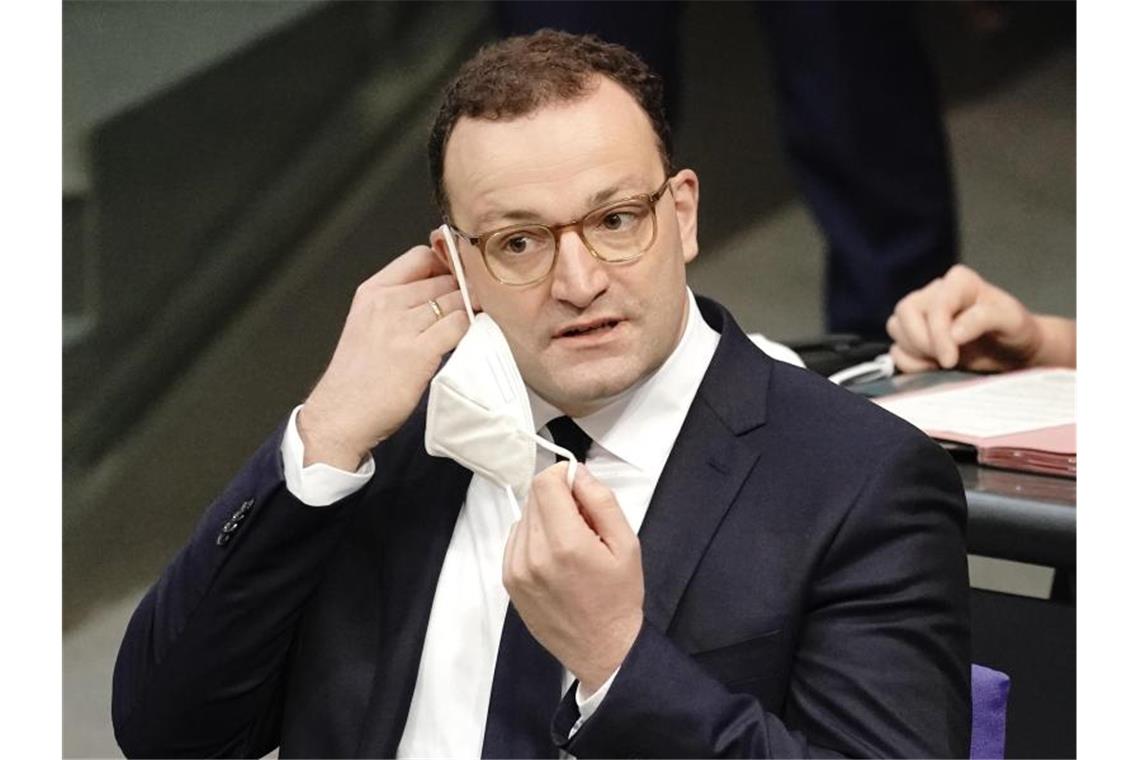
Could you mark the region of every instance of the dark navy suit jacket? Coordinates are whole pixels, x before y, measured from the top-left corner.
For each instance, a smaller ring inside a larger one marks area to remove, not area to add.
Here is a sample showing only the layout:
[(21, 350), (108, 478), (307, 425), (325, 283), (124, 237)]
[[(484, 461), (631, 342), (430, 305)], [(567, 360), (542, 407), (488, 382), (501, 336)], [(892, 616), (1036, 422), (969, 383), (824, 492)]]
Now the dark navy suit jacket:
[[(968, 594), (964, 541), (965, 508), (960, 481), (949, 457), (921, 433), (868, 402), (799, 369), (771, 360), (753, 346), (722, 307), (700, 298), (701, 313), (722, 338), (658, 484), (640, 532), (646, 586), (645, 624), (600, 708), (569, 742), (565, 737), (577, 714), (572, 692), (552, 717), (552, 732), (565, 749), (576, 756), (966, 756), (970, 721)], [(262, 446), (206, 513), (189, 542), (138, 606), (122, 644), (114, 676), (113, 716), (117, 739), (127, 755), (258, 757), (280, 744), (282, 756), (394, 756), (406, 721), (437, 578), (471, 475), (459, 465), (423, 453), (423, 405), (401, 430), (374, 450), (376, 474), (363, 490), (328, 508), (305, 507), (286, 490), (279, 451), (281, 429)]]

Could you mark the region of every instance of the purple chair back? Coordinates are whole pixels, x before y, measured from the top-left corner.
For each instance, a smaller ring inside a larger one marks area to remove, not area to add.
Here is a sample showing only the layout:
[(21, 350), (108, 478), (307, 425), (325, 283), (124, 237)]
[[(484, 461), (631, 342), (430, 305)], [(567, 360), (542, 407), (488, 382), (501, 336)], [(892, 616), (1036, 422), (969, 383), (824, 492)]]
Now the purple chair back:
[(1000, 760), (1004, 758), (1006, 711), (1010, 680), (1006, 674), (974, 663), (971, 668), (972, 704), (972, 728), (970, 758), (975, 759)]

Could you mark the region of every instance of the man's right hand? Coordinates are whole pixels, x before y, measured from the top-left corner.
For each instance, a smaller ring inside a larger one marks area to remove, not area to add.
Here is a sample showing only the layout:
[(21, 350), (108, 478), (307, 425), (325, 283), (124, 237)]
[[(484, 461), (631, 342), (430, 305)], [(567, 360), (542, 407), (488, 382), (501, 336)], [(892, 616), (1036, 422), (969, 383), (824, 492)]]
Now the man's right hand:
[[(305, 448), (304, 465), (320, 462), (348, 471), (356, 471), (375, 445), (394, 433), (411, 414), (446, 353), (454, 348), (465, 333), (469, 324), (455, 279), (428, 246), (417, 246), (404, 253), (358, 287), (332, 359), (298, 415), (297, 427)], [(428, 301), (433, 298), (444, 315), (439, 318)]]

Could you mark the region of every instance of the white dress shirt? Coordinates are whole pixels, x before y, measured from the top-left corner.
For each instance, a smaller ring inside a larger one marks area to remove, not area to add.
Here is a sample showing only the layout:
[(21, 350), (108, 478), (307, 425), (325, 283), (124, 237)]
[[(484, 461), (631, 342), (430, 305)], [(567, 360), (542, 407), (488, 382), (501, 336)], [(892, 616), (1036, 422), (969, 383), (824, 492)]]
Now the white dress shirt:
[[(444, 560), (434, 597), (414, 692), (396, 757), (480, 757), (498, 647), (509, 598), (501, 580), (502, 559), (513, 516), (494, 492), (499, 488), (479, 476), (473, 476)], [(591, 473), (612, 490), (634, 532), (639, 530), (658, 480), (720, 337), (703, 319), (690, 290), (686, 323), (680, 342), (660, 368), (599, 411), (575, 421), (593, 440), (585, 461)], [(356, 491), (367, 482), (375, 470), (371, 458), (354, 474), (321, 464), (303, 467), (304, 447), (296, 428), (296, 408), (283, 438), (282, 451), (287, 488), (301, 501), (312, 506), (326, 506)], [(563, 413), (542, 399), (529, 393), (536, 431), (548, 438), (547, 423)], [(586, 700), (576, 694), (583, 723), (601, 703), (614, 676)], [(554, 455), (538, 447), (536, 472), (554, 463)], [(568, 688), (574, 676), (564, 674), (563, 689)]]

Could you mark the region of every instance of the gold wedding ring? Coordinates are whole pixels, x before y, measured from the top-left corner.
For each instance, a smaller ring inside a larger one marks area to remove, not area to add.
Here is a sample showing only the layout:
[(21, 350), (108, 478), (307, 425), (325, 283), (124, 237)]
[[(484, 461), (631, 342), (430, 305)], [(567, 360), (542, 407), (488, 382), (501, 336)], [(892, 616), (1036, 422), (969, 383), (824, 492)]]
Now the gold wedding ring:
[(443, 318), (444, 314), (438, 302), (434, 299), (428, 299), (427, 303), (431, 308), (435, 315), (437, 321)]

